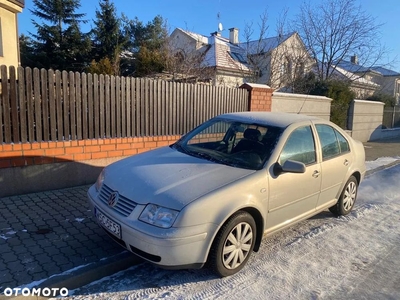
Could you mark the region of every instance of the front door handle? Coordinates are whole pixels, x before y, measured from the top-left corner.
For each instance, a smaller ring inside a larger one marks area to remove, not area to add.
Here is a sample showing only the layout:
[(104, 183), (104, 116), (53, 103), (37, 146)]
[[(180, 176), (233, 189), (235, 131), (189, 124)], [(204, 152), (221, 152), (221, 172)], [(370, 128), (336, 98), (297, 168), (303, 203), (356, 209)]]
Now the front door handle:
[(320, 173), (319, 171), (315, 170), (312, 175), (314, 178), (315, 178), (319, 177)]

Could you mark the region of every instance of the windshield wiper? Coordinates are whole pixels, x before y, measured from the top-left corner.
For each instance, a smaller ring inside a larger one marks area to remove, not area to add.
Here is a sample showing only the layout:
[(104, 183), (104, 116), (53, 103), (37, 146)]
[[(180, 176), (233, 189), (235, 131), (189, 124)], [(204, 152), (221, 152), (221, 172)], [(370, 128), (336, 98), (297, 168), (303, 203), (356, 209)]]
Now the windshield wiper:
[(185, 153), (185, 154), (193, 156), (192, 152), (185, 148), (180, 144), (179, 143), (175, 143), (172, 145), (170, 146), (172, 147), (180, 152)]

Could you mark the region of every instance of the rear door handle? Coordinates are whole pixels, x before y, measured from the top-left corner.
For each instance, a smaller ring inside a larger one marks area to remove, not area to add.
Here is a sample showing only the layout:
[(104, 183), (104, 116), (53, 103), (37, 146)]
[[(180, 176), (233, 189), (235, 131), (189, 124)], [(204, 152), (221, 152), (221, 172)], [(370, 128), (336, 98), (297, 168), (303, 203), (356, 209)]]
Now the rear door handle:
[(344, 165), (347, 166), (349, 165), (349, 161), (346, 159), (345, 158)]
[(319, 171), (315, 170), (312, 175), (314, 178), (315, 178), (319, 177), (320, 173)]

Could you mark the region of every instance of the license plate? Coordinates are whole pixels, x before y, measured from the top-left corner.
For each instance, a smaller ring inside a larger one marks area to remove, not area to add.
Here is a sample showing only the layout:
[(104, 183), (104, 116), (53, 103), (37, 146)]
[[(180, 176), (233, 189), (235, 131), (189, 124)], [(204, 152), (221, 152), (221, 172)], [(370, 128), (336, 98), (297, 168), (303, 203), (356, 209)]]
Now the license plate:
[(97, 219), (101, 226), (102, 226), (111, 233), (117, 237), (121, 239), (121, 226), (117, 223), (115, 222), (96, 208), (95, 209), (95, 214)]

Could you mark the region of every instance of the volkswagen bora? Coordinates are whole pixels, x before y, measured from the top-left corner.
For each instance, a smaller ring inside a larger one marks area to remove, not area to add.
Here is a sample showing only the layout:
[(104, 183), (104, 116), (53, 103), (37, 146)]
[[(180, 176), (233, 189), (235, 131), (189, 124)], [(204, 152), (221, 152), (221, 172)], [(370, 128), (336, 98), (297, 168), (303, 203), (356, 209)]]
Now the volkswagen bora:
[(365, 155), (363, 145), (349, 136), (333, 123), (314, 117), (293, 114), (256, 112), (240, 112), (220, 115), (202, 124), (171, 145), (127, 158), (107, 166), (101, 173), (97, 181), (88, 191), (89, 204), (98, 222), (115, 241), (141, 258), (166, 268), (199, 268), (207, 263), (219, 276), (229, 276), (242, 269), (252, 253), (259, 250), (262, 238), (327, 209), (336, 215), (347, 215), (352, 209), (356, 199), (358, 187), (365, 174)]

